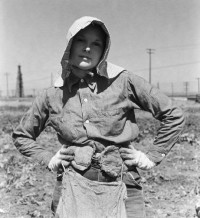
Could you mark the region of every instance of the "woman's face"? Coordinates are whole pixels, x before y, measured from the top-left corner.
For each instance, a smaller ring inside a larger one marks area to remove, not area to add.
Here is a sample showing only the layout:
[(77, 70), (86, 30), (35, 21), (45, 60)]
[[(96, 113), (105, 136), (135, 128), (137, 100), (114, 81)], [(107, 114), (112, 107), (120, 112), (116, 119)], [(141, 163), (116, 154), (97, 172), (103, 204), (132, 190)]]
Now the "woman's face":
[(104, 50), (105, 44), (105, 34), (101, 28), (102, 27), (100, 27), (96, 25), (89, 25), (89, 26), (79, 32), (74, 36), (70, 52), (70, 62), (73, 66), (78, 68), (82, 70), (90, 70), (96, 67), (100, 60), (102, 56)]

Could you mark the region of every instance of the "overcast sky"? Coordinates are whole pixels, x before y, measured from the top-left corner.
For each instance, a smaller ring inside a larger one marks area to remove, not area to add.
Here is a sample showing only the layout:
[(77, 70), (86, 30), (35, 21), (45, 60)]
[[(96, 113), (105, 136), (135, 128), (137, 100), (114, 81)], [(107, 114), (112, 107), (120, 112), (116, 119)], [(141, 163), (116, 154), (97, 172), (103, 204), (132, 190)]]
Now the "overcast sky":
[(149, 56), (146, 49), (156, 49), (152, 55), (152, 83), (182, 83), (188, 81), (192, 83), (197, 87), (197, 78), (200, 77), (200, 0), (0, 0), (0, 88), (4, 93), (6, 89), (6, 73), (8, 73), (9, 85), (9, 89), (15, 89), (17, 73), (17, 66), (21, 65), (25, 90), (28, 89), (41, 89), (50, 86), (51, 82), (51, 74), (55, 78), (61, 72), (60, 61), (66, 46), (66, 34), (73, 21), (78, 18), (85, 15), (94, 16), (104, 21), (110, 31), (111, 37), (111, 49), (107, 60), (121, 66), (149, 80)]

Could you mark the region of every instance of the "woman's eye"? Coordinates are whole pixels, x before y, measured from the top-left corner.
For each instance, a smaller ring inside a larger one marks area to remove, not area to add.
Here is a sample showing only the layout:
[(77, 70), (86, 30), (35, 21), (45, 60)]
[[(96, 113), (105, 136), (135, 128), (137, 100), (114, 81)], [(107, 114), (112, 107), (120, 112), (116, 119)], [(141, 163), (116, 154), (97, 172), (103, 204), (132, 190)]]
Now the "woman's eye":
[(95, 42), (94, 45), (99, 47), (103, 46), (99, 43)]
[(81, 38), (77, 38), (76, 41), (79, 42), (83, 42), (85, 40)]

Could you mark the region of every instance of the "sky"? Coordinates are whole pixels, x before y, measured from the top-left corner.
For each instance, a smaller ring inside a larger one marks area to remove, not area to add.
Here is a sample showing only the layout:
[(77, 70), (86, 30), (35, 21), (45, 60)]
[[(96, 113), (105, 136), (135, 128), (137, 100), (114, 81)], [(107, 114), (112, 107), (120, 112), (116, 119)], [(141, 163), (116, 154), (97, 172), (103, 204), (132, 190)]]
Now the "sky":
[(10, 92), (15, 89), (18, 67), (19, 64), (23, 75), (24, 89), (28, 92), (49, 87), (61, 72), (61, 68), (60, 61), (66, 47), (66, 35), (69, 28), (74, 21), (82, 16), (93, 16), (102, 20), (108, 28), (111, 35), (111, 49), (108, 58), (109, 61), (145, 78), (149, 81), (149, 55), (146, 49), (152, 49), (153, 53), (151, 56), (151, 82), (156, 85), (157, 84), (168, 86), (174, 83), (174, 87), (183, 86), (184, 82), (189, 82), (189, 89), (197, 91), (198, 81), (200, 74), (200, 0), (82, 0), (0, 0), (0, 91), (2, 95), (6, 95), (7, 87)]

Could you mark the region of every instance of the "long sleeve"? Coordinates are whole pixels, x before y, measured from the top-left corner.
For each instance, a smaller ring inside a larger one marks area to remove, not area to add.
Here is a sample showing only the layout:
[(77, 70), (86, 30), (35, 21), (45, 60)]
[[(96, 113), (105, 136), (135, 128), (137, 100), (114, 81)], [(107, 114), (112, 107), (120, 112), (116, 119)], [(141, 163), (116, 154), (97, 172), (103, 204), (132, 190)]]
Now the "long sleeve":
[(147, 155), (154, 163), (159, 164), (162, 160), (168, 153), (177, 141), (182, 130), (184, 125), (185, 121), (183, 113), (181, 109), (173, 105), (170, 99), (158, 89), (152, 86), (143, 79), (132, 74), (129, 78), (128, 85), (129, 99), (141, 109), (150, 112), (154, 118), (160, 121), (160, 126), (157, 132), (157, 134), (152, 145), (150, 145), (148, 150)]
[(45, 148), (39, 145), (36, 140), (37, 138), (43, 130), (45, 126), (48, 119), (49, 114), (48, 110), (47, 99), (46, 91), (43, 91), (34, 101), (31, 107), (22, 118), (20, 123), (16, 129), (14, 131), (12, 135), (14, 143), (14, 144), (21, 154), (22, 154), (26, 157), (31, 160), (36, 161), (42, 164), (46, 164), (46, 166), (53, 155), (53, 154), (45, 149)]

